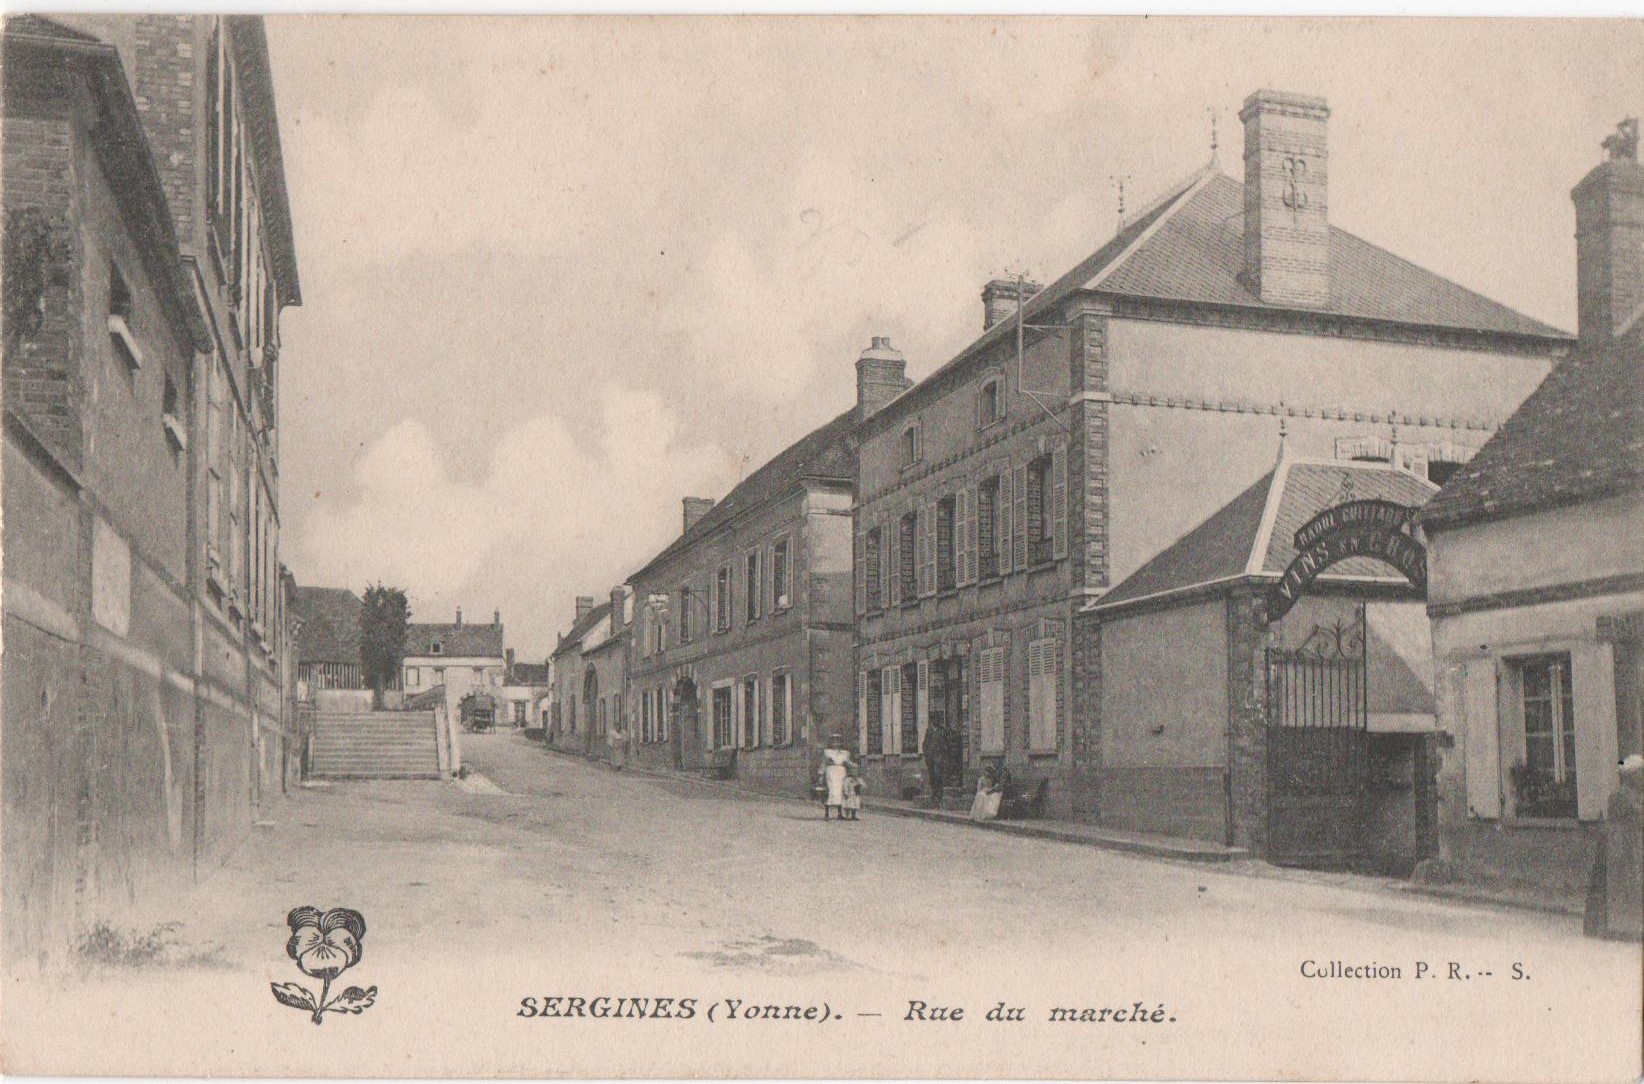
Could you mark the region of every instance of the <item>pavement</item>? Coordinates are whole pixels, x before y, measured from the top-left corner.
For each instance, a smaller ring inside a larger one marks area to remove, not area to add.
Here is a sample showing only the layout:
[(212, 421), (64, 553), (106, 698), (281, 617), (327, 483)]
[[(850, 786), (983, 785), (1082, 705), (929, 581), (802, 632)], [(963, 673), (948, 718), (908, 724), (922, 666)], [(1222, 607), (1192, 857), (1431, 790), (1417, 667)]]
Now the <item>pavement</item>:
[[(1579, 918), (1434, 900), (1373, 879), (1251, 872), (1262, 863), (1173, 860), (898, 815), (823, 822), (816, 807), (692, 780), (614, 771), (506, 733), (464, 739), (472, 775), (461, 781), (369, 781), (305, 788), (261, 811), (264, 823), (202, 887), (152, 916), (176, 924), (177, 955), (140, 970), (105, 967), (6, 990), (5, 1067), (13, 1072), (232, 1074), (278, 1067), (285, 1075), (637, 1075), (1206, 1076), (1205, 1050), (1217, 1050), (1214, 1075), (1513, 1078), (1563, 1049), (1607, 1049), (1625, 1023), (1618, 1077), (1631, 1072), (1638, 1050), (1640, 948), (1582, 938)], [(521, 1026), (522, 998), (594, 993), (827, 1001), (847, 1031), (785, 1031), (780, 1042), (726, 1041), (711, 1027), (659, 1023), (651, 1032), (595, 1030), (595, 1023)], [(267, 983), (303, 979), (284, 952), (286, 912), (301, 904), (357, 907), (367, 918), (364, 958), (347, 980), (381, 986), (378, 1005), (316, 1029), (268, 995)], [(1182, 1023), (1177, 1031), (1092, 1032), (1048, 1041), (1037, 1024), (1008, 1033), (918, 1031), (905, 1018), (912, 1002), (966, 1004), (973, 1020), (1000, 1002), (1032, 1008), (1110, 1001), (1158, 1003)], [(1447, 983), (1351, 983), (1305, 979), (1308, 964), (1331, 959), (1466, 973)], [(1462, 1014), (1469, 1024), (1467, 1072), (1446, 1072), (1439, 1034)], [(1526, 1019), (1557, 1029), (1558, 1041), (1541, 1054), (1520, 1049)], [(73, 1042), (66, 1020), (97, 1031), (97, 1044)], [(186, 1019), (186, 1042), (155, 1043)], [(1541, 1079), (1569, 1079), (1550, 1061)], [(1515, 965), (1536, 981), (1510, 980)]]

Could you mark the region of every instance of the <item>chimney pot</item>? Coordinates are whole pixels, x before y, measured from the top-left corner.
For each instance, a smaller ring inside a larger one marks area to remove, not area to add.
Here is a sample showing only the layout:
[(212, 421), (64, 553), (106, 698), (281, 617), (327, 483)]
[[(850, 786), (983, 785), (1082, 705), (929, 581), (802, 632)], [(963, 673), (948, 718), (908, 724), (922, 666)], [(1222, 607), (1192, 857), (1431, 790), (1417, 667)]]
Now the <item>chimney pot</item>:
[(1330, 300), (1330, 283), (1327, 172), (1327, 123), (1330, 112), (1325, 98), (1265, 89), (1250, 94), (1239, 115), (1244, 125), (1244, 278), (1246, 286), (1268, 304), (1302, 307), (1322, 307)]
[(1583, 345), (1612, 339), (1644, 305), (1644, 167), (1638, 159), (1638, 118), (1627, 118), (1603, 144), (1608, 157), (1584, 177), (1571, 193), (1575, 207), (1577, 251), (1578, 332)]
[(906, 361), (903, 355), (893, 347), (888, 336), (873, 336), (870, 347), (862, 352), (856, 363), (857, 377), (857, 412), (858, 420), (871, 416), (897, 397), (912, 384), (905, 374)]
[(501, 626), (500, 615), (500, 610), (494, 610), (493, 625), (497, 626)]
[(683, 515), (683, 532), (687, 532), (714, 506), (715, 502), (714, 498), (698, 497), (686, 497), (682, 499)]
[(459, 627), (463, 625), (463, 620), (461, 607), (460, 606), (456, 608), (455, 615), (455, 625)]
[(595, 607), (595, 598), (591, 596), (576, 596), (575, 601), (575, 619), (578, 623), (587, 616)]

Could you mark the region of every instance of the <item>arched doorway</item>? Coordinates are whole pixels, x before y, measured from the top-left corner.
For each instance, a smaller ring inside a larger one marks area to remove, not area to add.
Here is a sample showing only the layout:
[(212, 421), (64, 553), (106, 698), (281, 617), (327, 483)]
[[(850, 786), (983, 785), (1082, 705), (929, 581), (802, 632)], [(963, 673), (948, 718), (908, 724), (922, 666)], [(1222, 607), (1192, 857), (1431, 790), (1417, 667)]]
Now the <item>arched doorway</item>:
[(1298, 608), (1326, 569), (1362, 558), (1397, 571), (1408, 586), (1385, 589), (1408, 600), (1426, 597), (1426, 553), (1416, 525), (1419, 509), (1382, 499), (1346, 500), (1313, 516), (1294, 535), (1296, 554), (1265, 598), (1269, 643), (1265, 651), (1267, 724), (1266, 728), (1267, 854), (1274, 862), (1315, 867), (1356, 867), (1376, 851), (1372, 786), (1384, 753), (1369, 729), (1370, 657), (1366, 597), (1338, 597), (1331, 611), (1320, 617), (1320, 599)]
[(701, 753), (703, 745), (700, 732), (700, 709), (698, 692), (694, 681), (688, 677), (681, 677), (675, 684), (673, 692), (672, 716), (674, 723), (670, 734), (671, 752), (676, 770), (692, 770), (701, 767)]

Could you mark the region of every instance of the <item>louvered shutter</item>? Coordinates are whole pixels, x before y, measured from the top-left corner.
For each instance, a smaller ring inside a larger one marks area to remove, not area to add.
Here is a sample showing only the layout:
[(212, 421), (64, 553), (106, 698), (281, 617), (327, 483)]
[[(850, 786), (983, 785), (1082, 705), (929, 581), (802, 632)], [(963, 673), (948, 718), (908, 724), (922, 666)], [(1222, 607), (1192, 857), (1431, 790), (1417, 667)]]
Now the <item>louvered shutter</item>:
[(902, 536), (900, 515), (894, 515), (890, 521), (888, 545), (882, 541), (882, 548), (888, 551), (885, 565), (890, 571), (884, 588), (887, 608), (893, 609), (900, 605), (902, 598), (901, 567)]
[(1051, 468), (1052, 481), (1051, 504), (1050, 514), (1053, 522), (1052, 545), (1052, 556), (1057, 559), (1066, 557), (1068, 552), (1067, 491), (1066, 444), (1058, 446), (1053, 450)]
[(1571, 651), (1572, 705), (1576, 752), (1576, 774), (1578, 817), (1582, 820), (1599, 820), (1604, 817), (1609, 798), (1617, 777), (1618, 737), (1614, 713), (1616, 702), (1613, 664), (1610, 644), (1591, 644)]
[(717, 572), (710, 578), (709, 605), (709, 634), (717, 632), (719, 628), (720, 590), (719, 578)]
[(900, 669), (894, 666), (885, 668), (882, 672), (882, 688), (881, 735), (882, 751), (887, 754), (900, 753)]
[(774, 614), (776, 610), (776, 603), (774, 591), (775, 573), (774, 565), (775, 549), (774, 544), (762, 547), (761, 568), (761, 594), (763, 602), (763, 611), (767, 614)]
[(861, 755), (865, 755), (868, 749), (868, 690), (867, 671), (863, 669), (858, 671), (857, 678), (857, 698), (858, 740), (857, 747)]
[(967, 490), (969, 511), (966, 527), (966, 564), (965, 571), (967, 583), (976, 583), (979, 578), (978, 566), (979, 556), (978, 534), (979, 526), (979, 500), (977, 487), (973, 483)]
[(980, 652), (979, 671), (981, 694), (980, 716), (981, 720), (980, 751), (984, 756), (1004, 753), (1004, 648), (994, 648)]
[(1013, 568), (1019, 570), (1027, 568), (1030, 562), (1028, 555), (1028, 495), (1027, 468), (1025, 465), (1014, 469), (1014, 532), (1011, 562)]
[(1060, 645), (1057, 639), (1041, 639), (1029, 643), (1028, 676), (1029, 718), (1029, 747), (1032, 752), (1054, 752), (1057, 748), (1057, 726), (1059, 711), (1059, 697)]
[(1008, 461), (998, 465), (999, 494), (995, 526), (995, 547), (997, 568), (1000, 575), (1008, 574), (1014, 570), (1013, 548), (1015, 535), (1014, 524), (1013, 473)]
[(919, 661), (916, 665), (916, 689), (915, 712), (918, 747), (917, 752), (923, 752), (925, 735), (929, 721), (929, 661)]
[(935, 550), (934, 545), (935, 533), (934, 504), (926, 503), (917, 507), (916, 538), (918, 567), (917, 574), (918, 592), (920, 597), (927, 597), (935, 592)]
[(972, 501), (973, 497), (969, 487), (962, 487), (955, 493), (955, 516), (954, 531), (955, 575), (956, 585), (962, 586), (974, 580), (974, 574), (968, 571), (973, 567), (971, 557), (971, 537), (970, 524), (973, 518)]
[(865, 615), (867, 595), (866, 580), (867, 576), (866, 541), (866, 529), (858, 517), (854, 549), (855, 601), (855, 612), (858, 617)]
[(1493, 659), (1477, 659), (1465, 664), (1462, 675), (1462, 692), (1465, 733), (1465, 768), (1468, 811), (1479, 818), (1496, 819), (1501, 815), (1501, 777), (1496, 665)]

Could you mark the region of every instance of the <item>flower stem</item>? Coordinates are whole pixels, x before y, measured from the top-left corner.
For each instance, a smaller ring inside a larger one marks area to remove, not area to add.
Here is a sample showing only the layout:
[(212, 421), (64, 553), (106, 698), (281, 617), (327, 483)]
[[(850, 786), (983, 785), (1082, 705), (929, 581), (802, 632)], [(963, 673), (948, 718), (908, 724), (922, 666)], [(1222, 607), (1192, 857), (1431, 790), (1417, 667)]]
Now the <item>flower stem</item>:
[(326, 1001), (332, 977), (328, 975), (323, 978), (323, 983), (317, 1006), (312, 1017), (314, 1023), (318, 1025), (322, 1023), (322, 1015), (327, 1006)]

